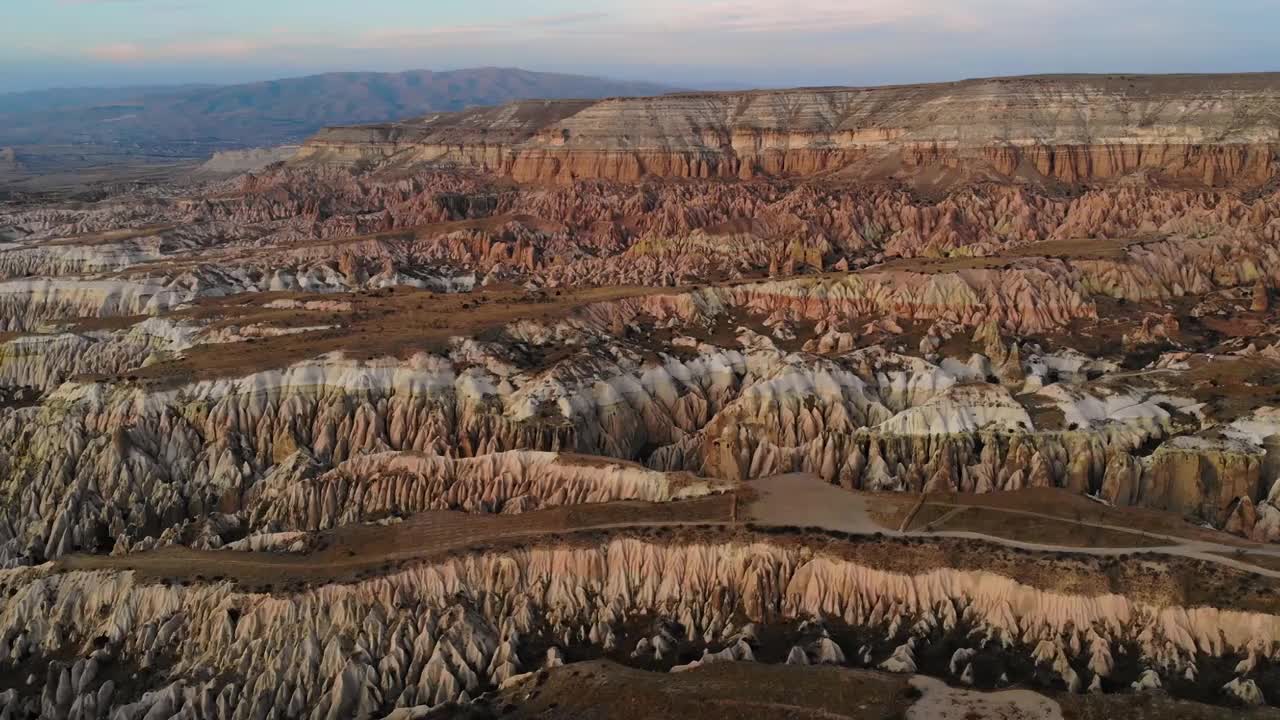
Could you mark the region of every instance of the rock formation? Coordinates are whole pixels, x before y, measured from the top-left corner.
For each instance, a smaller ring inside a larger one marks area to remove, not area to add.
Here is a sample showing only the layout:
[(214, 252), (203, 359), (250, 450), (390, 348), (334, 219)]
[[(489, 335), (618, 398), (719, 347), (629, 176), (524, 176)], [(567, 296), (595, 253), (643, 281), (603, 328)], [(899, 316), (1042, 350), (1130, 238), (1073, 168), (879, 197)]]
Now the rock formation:
[[(1272, 560), (1280, 534), (1280, 331), (1269, 290), (1280, 283), (1280, 193), (1276, 189), (1276, 76), (1015, 78), (896, 88), (803, 90), (518, 103), (384, 126), (330, 129), (282, 163), (271, 153), (221, 158), (185, 183), (111, 186), (98, 197), (24, 196), (0, 200), (0, 682), (0, 718), (422, 717), (430, 708), (516, 693), (556, 668), (599, 655), (637, 668), (708, 673), (719, 663), (768, 663), (812, 672), (830, 664), (943, 677), (978, 692), (1013, 684), (1080, 693), (1160, 692), (1221, 704), (1280, 703)], [(867, 511), (808, 508), (805, 533), (758, 520), (759, 502), (806, 502), (772, 488), (795, 472)], [(964, 530), (940, 529), (938, 506), (888, 493), (918, 493), (1005, 514), (1005, 523), (953, 506)], [(1065, 555), (1064, 524), (1080, 553)], [(919, 527), (897, 517), (915, 504)]]
[[(702, 649), (699, 663), (769, 661), (773, 654), (820, 663), (852, 661), (898, 672), (915, 672), (931, 643), (958, 642), (961, 649), (948, 656), (955, 672), (990, 687), (1036, 667), (1073, 691), (1090, 684), (1112, 685), (1140, 671), (1168, 684), (1241, 656), (1274, 662), (1280, 638), (1280, 617), (1263, 613), (1140, 601), (1116, 594), (1055, 594), (990, 573), (942, 569), (917, 574), (880, 570), (847, 559), (774, 544), (766, 539), (724, 543), (656, 542), (620, 537), (593, 544), (483, 552), (417, 565), (372, 580), (273, 594), (245, 592), (226, 582), (188, 586), (145, 582), (130, 572), (50, 573), (44, 569), (8, 571), (0, 580), (9, 598), (0, 614), (0, 658), (51, 658), (71, 654), (75, 661), (50, 660), (38, 696), (25, 689), (6, 700), (8, 714), (38, 710), (46, 717), (86, 717), (106, 712), (165, 717), (219, 718), (273, 713), (299, 717), (377, 717), (391, 710), (465, 701), (542, 665), (525, 648), (547, 642), (565, 650), (613, 643), (621, 655), (661, 646)], [(1274, 682), (1274, 670), (1256, 676), (1244, 667), (1221, 693), (1260, 703), (1257, 681)], [(815, 637), (790, 651), (764, 644), (754, 626), (785, 626), (794, 638)], [(626, 634), (626, 618), (662, 618), (672, 623), (653, 638)], [(153, 673), (158, 680), (149, 693), (111, 679), (129, 671)], [(861, 629), (862, 647), (852, 647), (853, 629)], [(658, 662), (677, 671), (673, 655)], [(1021, 656), (1024, 666), (1003, 659)]]
[[(458, 163), (526, 181), (568, 181), (598, 178), (630, 182), (644, 177), (711, 178), (793, 177), (844, 172), (864, 178), (889, 165), (903, 176), (948, 170), (965, 179), (1030, 178), (1042, 182), (1109, 180), (1141, 172), (1215, 185), (1264, 183), (1275, 174), (1274, 131), (1266, 123), (1280, 105), (1274, 75), (1236, 76), (1073, 76), (1004, 78), (885, 88), (845, 88), (665, 95), (654, 98), (613, 98), (597, 101), (527, 101), (390, 125), (328, 129), (304, 145), (297, 158), (327, 162), (394, 158), (396, 162)], [(1257, 118), (1252, 124), (1233, 121), (1240, 116)]]

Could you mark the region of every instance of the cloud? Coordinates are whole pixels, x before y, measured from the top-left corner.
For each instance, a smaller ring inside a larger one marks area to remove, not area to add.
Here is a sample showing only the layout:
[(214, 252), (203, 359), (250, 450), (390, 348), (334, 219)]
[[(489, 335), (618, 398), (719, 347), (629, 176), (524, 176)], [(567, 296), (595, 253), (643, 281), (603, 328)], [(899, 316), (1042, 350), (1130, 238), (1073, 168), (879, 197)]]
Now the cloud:
[[(147, 51), (140, 45), (133, 43), (113, 43), (92, 48), (87, 52), (90, 56), (101, 60), (121, 62), (134, 61), (144, 59)], [(68, 0), (82, 2), (88, 0)]]
[[(646, 35), (706, 34), (772, 34), (816, 32), (843, 32), (911, 20), (926, 22), (931, 18), (957, 18), (955, 12), (938, 12), (936, 0), (790, 0), (721, 0), (700, 4), (657, 0), (640, 8), (632, 6), (605, 11), (589, 11), (516, 18), (507, 21), (415, 27), (392, 27), (349, 33), (296, 33), (282, 28), (265, 34), (210, 38), (192, 37), (110, 43), (90, 48), (86, 53), (96, 59), (117, 62), (140, 62), (154, 60), (240, 57), (307, 48), (372, 49), (386, 48), (443, 47), (469, 42), (508, 46), (530, 41), (555, 39), (612, 38), (619, 42)], [(104, 2), (137, 2), (141, 0), (62, 0), (77, 3)]]
[(796, 32), (838, 32), (877, 26), (887, 23), (920, 18), (925, 15), (938, 12), (941, 4), (928, 0), (864, 0), (852, 2), (837, 0), (795, 0), (791, 3), (774, 0), (721, 0), (700, 6), (662, 1), (646, 7), (644, 13), (635, 13), (627, 19), (635, 27), (648, 27), (670, 32), (763, 33)]
[[(1187, 0), (1128, 0), (1121, 12), (1111, 0), (806, 0), (599, 0), (589, 5), (579, 0), (582, 11), (508, 18), (477, 10), (473, 22), (318, 28), (305, 32), (289, 26), (223, 34), (125, 37), (82, 51), (96, 60), (122, 65), (180, 61), (190, 65), (232, 63), (298, 67), (335, 66), (344, 63), (404, 65), (515, 64), (578, 70), (624, 65), (694, 65), (730, 69), (732, 75), (758, 77), (779, 68), (829, 68), (831, 78), (870, 79), (867, 68), (879, 68), (878, 75), (897, 78), (909, 68), (929, 68), (912, 77), (946, 78), (961, 73), (1001, 74), (1035, 71), (1094, 71), (1136, 66), (1159, 69), (1158, 60), (1173, 70), (1195, 69), (1187, 38), (1195, 36), (1200, 57), (1221, 51), (1223, 32), (1205, 36), (1201, 27), (1213, 21), (1213, 11)], [(60, 0), (69, 3), (156, 4), (197, 0)], [(1176, 7), (1168, 13), (1156, 12), (1161, 7)]]
[[(500, 38), (513, 42), (562, 33), (571, 27), (598, 23), (610, 17), (601, 12), (579, 12), (521, 18), (506, 22), (446, 25), (418, 28), (386, 28), (347, 33), (304, 33), (279, 27), (258, 35), (172, 38), (157, 40), (108, 43), (88, 48), (84, 53), (97, 60), (126, 63), (181, 59), (185, 60), (242, 58), (277, 52), (327, 48), (353, 50), (446, 46), (479, 41), (491, 42)], [(115, 2), (136, 2), (140, 0), (64, 0), (70, 3)]]
[(138, 43), (115, 43), (95, 47), (89, 50), (89, 55), (98, 60), (127, 63), (155, 60), (199, 59), (224, 59), (249, 57), (259, 52), (272, 48), (273, 44), (245, 38), (214, 38), (195, 41), (173, 42), (154, 45), (145, 45)]

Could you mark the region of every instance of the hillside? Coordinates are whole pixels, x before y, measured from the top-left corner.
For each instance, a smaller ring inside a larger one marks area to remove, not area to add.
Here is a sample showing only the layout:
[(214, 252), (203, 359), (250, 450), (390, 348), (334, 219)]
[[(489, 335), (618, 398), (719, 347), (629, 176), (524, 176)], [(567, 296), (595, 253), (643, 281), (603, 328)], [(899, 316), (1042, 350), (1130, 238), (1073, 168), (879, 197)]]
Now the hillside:
[(1138, 173), (1207, 185), (1264, 183), (1277, 173), (1275, 149), (1280, 142), (1280, 74), (1157, 76), (1054, 76), (983, 79), (925, 85), (681, 94), (569, 102), (520, 101), (508, 105), (426, 117), (414, 122), (324, 130), (307, 144), (298, 159), (324, 162), (393, 156), (407, 162), (441, 162), (475, 166), (523, 181), (570, 181), (576, 178), (632, 180), (642, 177), (792, 177), (835, 173), (854, 178), (900, 177), (932, 184), (1011, 179), (1043, 184), (1113, 180)]
[(193, 157), (220, 149), (274, 145), (300, 141), (326, 125), (383, 122), (433, 112), (461, 110), (470, 106), (499, 104), (522, 98), (560, 98), (663, 93), (664, 88), (656, 85), (500, 68), (481, 68), (442, 72), (421, 70), (398, 73), (337, 73), (228, 86), (93, 91), (81, 90), (51, 91), (0, 96), (0, 145), (89, 144), (140, 152)]
[[(0, 715), (5, 720), (481, 719), (1000, 718), (1280, 719), (1280, 183), (1275, 183), (1277, 76), (1132, 76), (989, 79), (910, 87), (793, 90), (521, 102), (322, 132), (303, 146), (221, 150), (206, 161), (135, 166), (82, 189), (83, 171), (0, 189)], [(208, 94), (201, 113), (234, 119), (242, 98)], [(40, 172), (51, 160), (19, 146), (9, 161)], [(83, 147), (45, 146), (71, 158)]]

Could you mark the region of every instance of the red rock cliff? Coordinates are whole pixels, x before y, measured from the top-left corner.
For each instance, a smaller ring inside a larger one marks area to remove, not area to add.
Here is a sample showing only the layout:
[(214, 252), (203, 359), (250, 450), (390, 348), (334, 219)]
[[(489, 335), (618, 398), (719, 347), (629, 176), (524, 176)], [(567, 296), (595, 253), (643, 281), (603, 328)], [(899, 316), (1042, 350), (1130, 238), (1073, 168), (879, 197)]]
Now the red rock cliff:
[(326, 129), (306, 144), (296, 162), (377, 162), (457, 164), (529, 182), (563, 182), (587, 178), (629, 181), (642, 177), (705, 178), (798, 177), (833, 174), (854, 179), (895, 177), (936, 182), (1019, 179), (1033, 183), (1106, 182), (1137, 174), (1195, 185), (1252, 187), (1268, 182), (1280, 172), (1280, 73), (1212, 76), (1071, 76), (992, 79), (930, 85), (688, 94), (593, 101), (531, 101), (432, 116), (407, 123)]

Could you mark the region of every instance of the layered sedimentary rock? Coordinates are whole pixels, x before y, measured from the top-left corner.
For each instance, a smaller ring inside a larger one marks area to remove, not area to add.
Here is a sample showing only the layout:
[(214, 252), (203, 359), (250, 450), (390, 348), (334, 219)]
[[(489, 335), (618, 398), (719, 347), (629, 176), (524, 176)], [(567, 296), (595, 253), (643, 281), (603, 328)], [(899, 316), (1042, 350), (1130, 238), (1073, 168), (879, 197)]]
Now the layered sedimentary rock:
[[(728, 479), (747, 479), (800, 469), (852, 488), (984, 492), (1047, 485), (1182, 513), (1265, 540), (1278, 536), (1270, 494), (1276, 478), (1261, 468), (1265, 434), (1256, 431), (1245, 448), (1202, 439), (1149, 448), (1187, 430), (1210, 431), (1219, 421), (1186, 395), (1169, 368), (1115, 385), (1089, 381), (1117, 370), (1115, 364), (1005, 340), (1005, 333), (1063, 333), (1082, 323), (1099, 323), (1099, 302), (1109, 296), (1137, 301), (1240, 286), (1272, 272), (1268, 253), (1214, 241), (1167, 240), (1106, 260), (1017, 260), (1004, 267), (941, 272), (898, 270), (733, 285), (586, 304), (558, 323), (514, 322), (501, 328), (495, 342), (457, 341), (452, 352), (364, 363), (333, 357), (161, 391), (136, 388), (125, 377), (199, 347), (319, 333), (331, 324), (204, 326), (202, 321), (151, 319), (124, 330), (23, 336), (0, 346), (0, 373), (11, 386), (47, 391), (44, 404), (17, 410), (0, 426), (7, 443), (6, 562), (55, 557), (75, 548), (127, 547), (198, 519), (212, 508), (241, 512), (248, 492), (296, 453), (316, 465), (315, 473), (362, 454), (401, 450), (467, 457), (518, 449), (585, 452)], [(91, 294), (103, 283), (65, 280), (66, 300), (25, 292), (24, 318), (132, 315), (134, 294)], [(277, 299), (261, 305), (272, 312), (347, 313), (352, 301)], [(909, 323), (929, 323), (916, 350), (886, 351)], [(976, 354), (941, 357), (937, 350), (971, 335)], [(648, 360), (655, 332), (672, 334), (659, 362)], [(533, 358), (561, 347), (577, 348), (545, 367)], [(58, 383), (84, 374), (109, 376), (59, 387)], [(717, 326), (738, 336), (726, 343)]]
[[(386, 126), (326, 131), (284, 164), (221, 157), (215, 167), (256, 166), (239, 178), (206, 172), (180, 185), (131, 185), (84, 196), (0, 199), (0, 567), (0, 687), (0, 718), (420, 717), (428, 708), (539, 682), (526, 673), (601, 655), (638, 667), (699, 673), (723, 661), (845, 665), (933, 675), (985, 689), (1015, 683), (1069, 691), (1166, 692), (1224, 704), (1280, 701), (1270, 565), (1280, 528), (1280, 230), (1274, 122), (1280, 95), (1274, 76), (1019, 78), (912, 87), (684, 95), (594, 102), (526, 102)], [(870, 536), (901, 493), (1010, 493), (954, 516), (983, 531), (984, 513), (1004, 503), (1023, 547), (1055, 547), (1068, 523), (1127, 544), (1184, 544), (1145, 555), (1089, 547), (1101, 557), (1046, 554), (1014, 562), (994, 546), (930, 545), (937, 503), (888, 551)], [(855, 534), (788, 537), (776, 526), (746, 527), (758, 491), (785, 504), (787, 473), (802, 473), (854, 492), (876, 521), (813, 510), (814, 522)], [(1088, 495), (1142, 528), (1070, 520), (1029, 487)]]
[[(606, 482), (598, 469), (532, 473), (526, 461), (491, 455), (515, 450), (570, 451), (644, 462), (653, 468), (737, 481), (799, 470), (856, 489), (986, 492), (1061, 486), (1123, 505), (1138, 504), (1185, 513), (1222, 526), (1240, 499), (1260, 505), (1274, 484), (1262, 471), (1263, 446), (1257, 437), (1228, 444), (1174, 436), (1214, 425), (1214, 419), (1162, 375), (1109, 381), (1116, 369), (1030, 345), (1002, 345), (995, 313), (978, 328), (989, 353), (930, 361), (875, 346), (820, 355), (782, 350), (770, 338), (743, 326), (730, 348), (685, 336), (671, 342), (683, 352), (646, 360), (643, 334), (656, 323), (698, 331), (699, 323), (729, 312), (720, 295), (703, 292), (588, 305), (555, 325), (519, 321), (503, 328), (500, 342), (458, 341), (449, 353), (361, 361), (334, 355), (239, 377), (202, 380), (167, 389), (125, 381), (75, 381), (51, 390), (42, 404), (10, 411), (0, 428), (6, 447), (5, 559), (9, 563), (57, 557), (76, 548), (125, 547), (197, 521), (207, 512), (242, 513), (251, 530), (310, 529), (430, 509), (489, 510), (621, 498), (660, 500), (674, 496), (667, 478), (634, 470), (635, 479)], [(547, 366), (529, 365), (528, 356), (562, 347), (577, 349)], [(198, 341), (171, 329), (165, 353)], [(965, 334), (966, 327), (937, 325), (937, 339)], [(50, 387), (31, 372), (20, 375), (26, 385)], [(449, 458), (476, 458), (473, 464), (456, 465)], [(763, 297), (738, 287), (748, 300)]]
[[(547, 285), (590, 283), (678, 284), (768, 273), (775, 275), (854, 269), (891, 258), (997, 254), (1044, 241), (1095, 238), (1089, 246), (1057, 245), (1045, 249), (1055, 255), (1092, 247), (1080, 263), (1095, 275), (1111, 274), (1121, 264), (1125, 287), (1106, 277), (1098, 281), (1132, 297), (1152, 297), (1144, 286), (1150, 274), (1163, 295), (1213, 286), (1217, 254), (1225, 253), (1232, 262), (1265, 255), (1280, 236), (1279, 207), (1273, 194), (1244, 199), (1234, 192), (1113, 188), (1064, 199), (1008, 187), (961, 188), (941, 200), (924, 200), (881, 187), (834, 188), (815, 181), (794, 187), (757, 184), (640, 185), (580, 184), (572, 188), (514, 190), (488, 186), (484, 178), (440, 174), (392, 179), (340, 171), (288, 169), (245, 181), (233, 191), (190, 200), (149, 200), (148, 223), (172, 223), (122, 239), (102, 232), (139, 223), (134, 206), (121, 203), (15, 213), (8, 219), (25, 238), (0, 251), (0, 274), (11, 278), (111, 272), (138, 282), (163, 283), (176, 289), (226, 293), (277, 290), (340, 291), (401, 284), (454, 289), (512, 280)], [(1152, 235), (1139, 242), (1098, 240)], [(97, 235), (67, 238), (88, 228)]]
[(269, 475), (251, 499), (248, 508), (253, 527), (267, 525), (295, 530), (314, 530), (430, 510), (517, 513), (544, 507), (628, 500), (663, 502), (714, 492), (718, 484), (676, 474), (664, 474), (639, 467), (550, 453), (514, 451), (461, 459), (435, 455), (407, 455), (394, 452), (356, 457), (317, 477), (315, 463), (291, 461)]
[(299, 148), (295, 145), (284, 145), (273, 147), (262, 147), (243, 150), (225, 150), (216, 152), (195, 171), (198, 176), (232, 176), (247, 172), (253, 172), (270, 165), (288, 160)]
[(75, 376), (119, 376), (142, 367), (155, 360), (190, 347), (194, 330), (158, 320), (146, 320), (120, 332), (62, 332), (43, 334), (22, 335), (0, 345), (0, 379), (5, 385), (38, 388), (48, 392)]
[[(288, 717), (380, 717), (395, 708), (423, 708), (471, 699), (488, 689), (520, 682), (523, 674), (562, 661), (563, 653), (604, 652), (647, 667), (670, 668), (689, 655), (713, 661), (799, 662), (836, 662), (910, 673), (928, 667), (983, 688), (1030, 680), (1075, 691), (1161, 684), (1221, 701), (1241, 695), (1241, 686), (1274, 688), (1280, 621), (1274, 614), (1210, 607), (1187, 608), (1165, 599), (1137, 600), (1117, 593), (1053, 593), (988, 572), (944, 569), (906, 573), (872, 568), (858, 561), (759, 539), (733, 542), (655, 542), (622, 537), (593, 543), (472, 553), (412, 566), (373, 580), (268, 595), (239, 590), (229, 583), (149, 584), (129, 572), (77, 572), (53, 575), (42, 569), (10, 571), (0, 577), (8, 598), (0, 614), (0, 664), (23, 658), (50, 659), (43, 673), (4, 697), (6, 712), (59, 718), (113, 716), (225, 718), (274, 713)], [(150, 680), (142, 685), (120, 681), (125, 672), (145, 673)], [(777, 628), (782, 640), (764, 641), (764, 628)]]
[(1280, 103), (1274, 75), (1227, 76), (1064, 76), (990, 79), (928, 85), (869, 88), (834, 88), (618, 98), (595, 101), (526, 101), (392, 125), (330, 129), (306, 143), (296, 157), (299, 161), (344, 162), (378, 160), (459, 164), (527, 181), (571, 181), (588, 177), (632, 182), (643, 177), (708, 178), (796, 177), (845, 173), (858, 177), (939, 174), (969, 179), (1026, 179), (1039, 182), (1111, 180), (1135, 173), (1149, 173), (1211, 185), (1259, 185), (1277, 172), (1273, 118)]
[(5, 315), (4, 329), (8, 331), (34, 330), (49, 321), (88, 317), (132, 316), (155, 313), (175, 307), (192, 296), (157, 284), (99, 281), (20, 280), (0, 284), (0, 311)]

